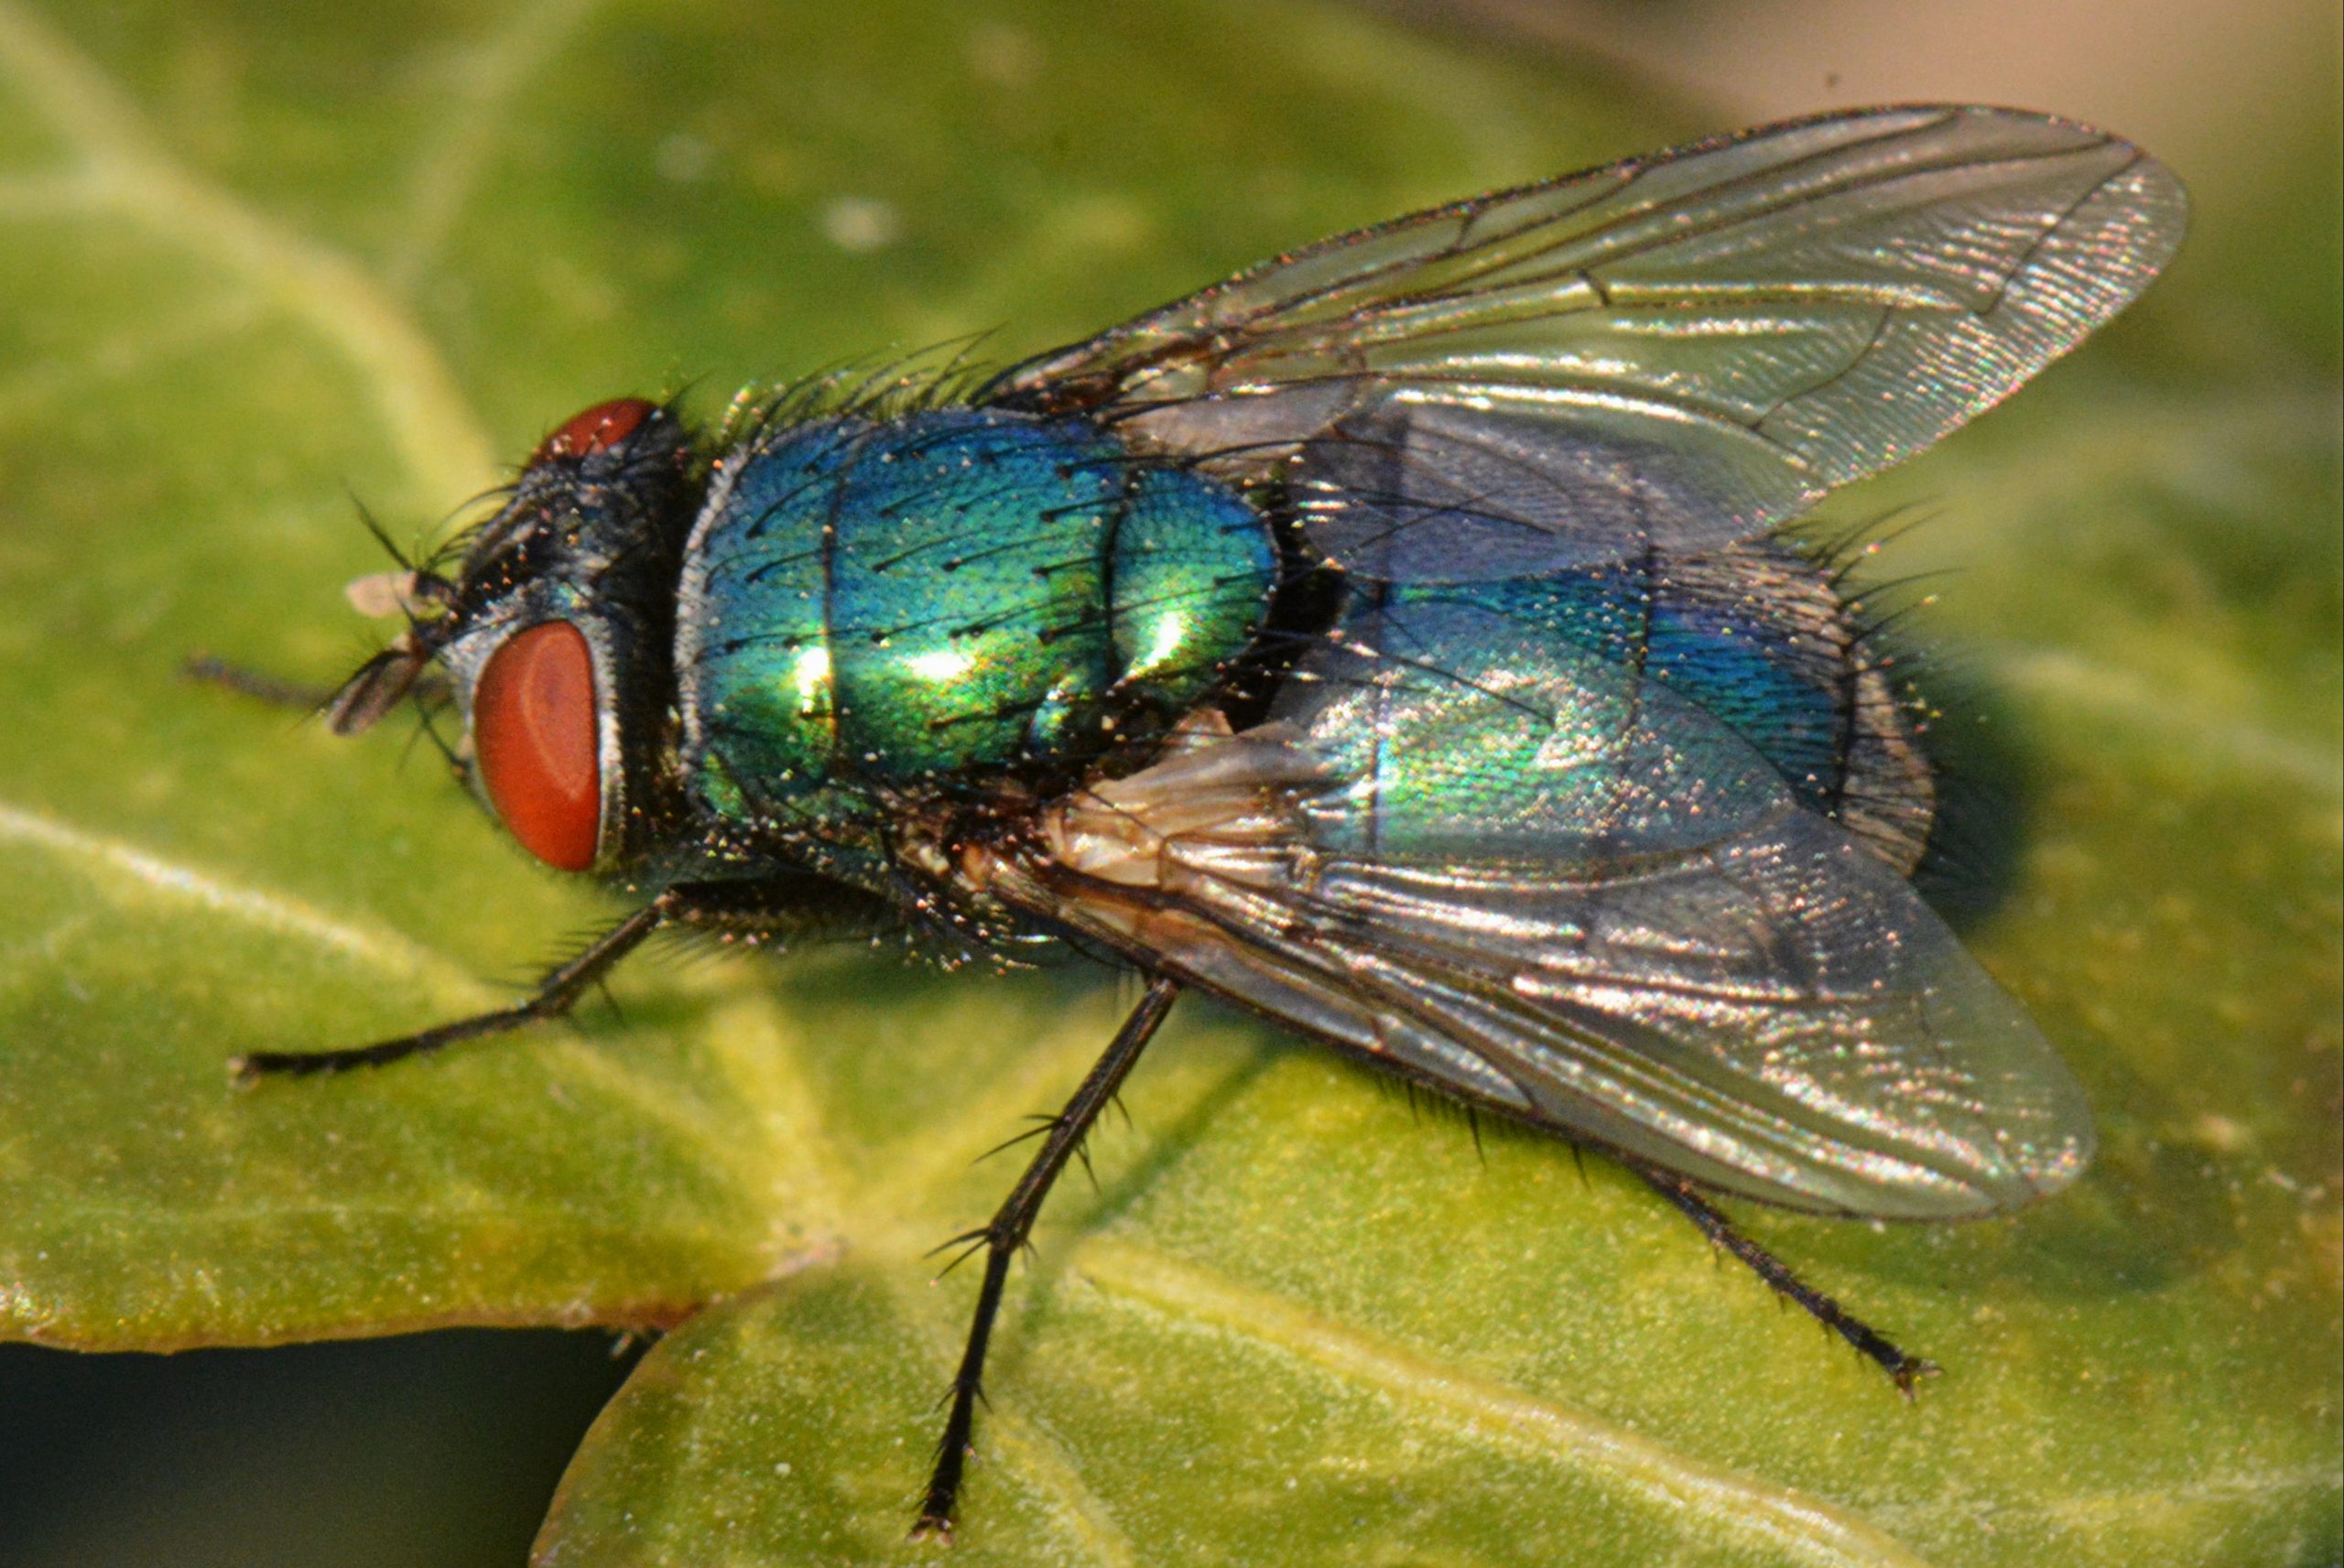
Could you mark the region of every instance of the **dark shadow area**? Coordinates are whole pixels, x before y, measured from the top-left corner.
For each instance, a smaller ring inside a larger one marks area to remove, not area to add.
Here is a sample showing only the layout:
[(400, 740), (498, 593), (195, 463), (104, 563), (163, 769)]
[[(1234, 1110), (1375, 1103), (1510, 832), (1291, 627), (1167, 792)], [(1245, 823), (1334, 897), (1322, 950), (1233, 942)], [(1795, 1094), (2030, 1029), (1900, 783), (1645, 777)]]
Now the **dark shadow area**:
[(2016, 715), (1989, 679), (1963, 669), (1958, 648), (1922, 657), (1910, 680), (1919, 698), (1935, 716), (1924, 738), (1934, 768), (1937, 789), (1937, 815), (1924, 857), (1912, 880), (1917, 891), (1955, 931), (1965, 933), (1988, 918), (2008, 896), (2018, 879), (2036, 785), (2029, 769), (2027, 745)]
[(522, 1563), (560, 1475), (589, 1424), (631, 1368), (635, 1353), (614, 1354), (608, 1334), (468, 1330), (274, 1349), (92, 1356), (0, 1345), (0, 1563), (10, 1568), (99, 1568), (109, 1564), (168, 1563), (173, 1568), (457, 1568)]

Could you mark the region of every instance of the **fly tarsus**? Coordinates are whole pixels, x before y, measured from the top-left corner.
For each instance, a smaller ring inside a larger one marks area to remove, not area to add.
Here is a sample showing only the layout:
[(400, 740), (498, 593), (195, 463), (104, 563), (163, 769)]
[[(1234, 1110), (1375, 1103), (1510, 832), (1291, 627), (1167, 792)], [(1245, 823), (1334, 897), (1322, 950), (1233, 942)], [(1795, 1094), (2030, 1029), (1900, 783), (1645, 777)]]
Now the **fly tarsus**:
[(1160, 977), (1155, 979), (1062, 1111), (1045, 1123), (1043, 1143), (1004, 1204), (986, 1226), (944, 1245), (969, 1244), (955, 1263), (982, 1249), (986, 1255), (984, 1275), (961, 1360), (948, 1395), (950, 1409), (921, 1510), (909, 1534), (913, 1540), (949, 1539), (972, 1436), (977, 1406), (983, 1399), (982, 1375), (990, 1338), (1004, 1291), (1011, 1260), (1026, 1244), (1044, 1199), (1164, 1020), (1179, 990), (1177, 981)]
[(1906, 1352), (1883, 1335), (1843, 1308), (1833, 1297), (1807, 1284), (1785, 1263), (1735, 1228), (1726, 1217), (1682, 1179), (1632, 1166), (1643, 1180), (1700, 1229), (1712, 1244), (1744, 1264), (1783, 1299), (1796, 1304), (1885, 1372), (1908, 1400), (1916, 1398), (1919, 1381), (1940, 1371), (1934, 1363)]

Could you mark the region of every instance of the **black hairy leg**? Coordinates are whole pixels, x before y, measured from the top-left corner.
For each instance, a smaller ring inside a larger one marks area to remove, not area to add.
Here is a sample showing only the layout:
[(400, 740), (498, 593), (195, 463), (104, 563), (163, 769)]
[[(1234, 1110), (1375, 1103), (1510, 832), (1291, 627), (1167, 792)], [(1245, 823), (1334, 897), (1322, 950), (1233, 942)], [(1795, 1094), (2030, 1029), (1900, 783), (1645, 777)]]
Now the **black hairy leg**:
[(1180, 989), (1176, 980), (1156, 977), (1062, 1111), (1048, 1123), (1040, 1149), (988, 1226), (946, 1242), (985, 1253), (985, 1270), (963, 1355), (950, 1394), (950, 1407), (922, 1509), (911, 1533), (914, 1539), (949, 1536), (968, 1454), (991, 1332), (1003, 1298), (1010, 1260), (1025, 1244), (1047, 1194), (1166, 1017)]
[(187, 658), (180, 666), (181, 676), (194, 683), (218, 687), (267, 706), (320, 713), (332, 701), (336, 688), (303, 684), (220, 660), (206, 654)]
[(1788, 1266), (1742, 1234), (1687, 1180), (1632, 1164), (1630, 1169), (1702, 1231), (1712, 1244), (1736, 1258), (1782, 1297), (1797, 1305), (1887, 1373), (1905, 1398), (1914, 1398), (1919, 1379), (1938, 1372), (1935, 1364), (1906, 1352), (1872, 1327), (1845, 1310), (1834, 1298), (1803, 1282)]
[(875, 898), (805, 873), (790, 872), (754, 881), (679, 884), (670, 887), (545, 975), (528, 996), (514, 1004), (410, 1034), (359, 1047), (311, 1052), (256, 1052), (233, 1059), (233, 1067), (239, 1079), (319, 1075), (378, 1065), (564, 1015), (644, 941), (660, 930), (697, 933), (718, 941), (758, 944), (803, 936), (866, 935), (889, 926), (888, 908)]
[(238, 1079), (248, 1083), (265, 1076), (302, 1076), (381, 1065), (468, 1040), (503, 1033), (566, 1014), (581, 997), (662, 925), (689, 918), (690, 888), (672, 888), (629, 915), (571, 958), (547, 972), (530, 995), (511, 1006), (467, 1017), (414, 1033), (363, 1046), (311, 1052), (255, 1052), (235, 1058), (231, 1065)]

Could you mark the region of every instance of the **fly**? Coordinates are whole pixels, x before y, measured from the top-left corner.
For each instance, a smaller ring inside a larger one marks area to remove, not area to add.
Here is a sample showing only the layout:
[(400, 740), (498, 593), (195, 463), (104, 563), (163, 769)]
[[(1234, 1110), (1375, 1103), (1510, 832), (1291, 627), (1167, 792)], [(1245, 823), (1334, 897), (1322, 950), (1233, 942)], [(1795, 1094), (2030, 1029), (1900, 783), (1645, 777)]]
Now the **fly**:
[(1069, 945), (1138, 971), (1146, 989), (990, 1224), (963, 1237), (985, 1271), (917, 1534), (950, 1531), (1006, 1271), (1053, 1183), (1185, 989), (1217, 996), (1457, 1098), (1608, 1151), (1709, 1236), (1910, 1389), (1928, 1368), (1731, 1228), (1711, 1193), (1837, 1216), (1942, 1221), (2009, 1211), (2074, 1181), (2095, 1141), (2085, 1098), (2044, 1038), (1910, 888), (1936, 803), (1915, 724), (1828, 569), (1779, 534), (1828, 492), (1909, 457), (1999, 401), (2145, 289), (2181, 238), (2187, 202), (2171, 173), (2124, 141), (2051, 117), (1978, 107), (1898, 107), (1787, 123), (1452, 204), (1312, 245), (997, 375), (748, 395), (713, 429), (641, 397), (596, 404), (544, 440), (497, 511), (427, 564), (361, 585), (358, 600), (407, 624), (327, 705), (336, 732), (357, 733), (408, 698), (461, 720), (451, 754), (484, 804), (532, 855), (635, 896), (635, 910), (515, 1005), (358, 1049), (243, 1057), (245, 1077), (374, 1066), (558, 1015), (655, 931), (682, 926), (777, 942), (905, 925), (996, 955)]

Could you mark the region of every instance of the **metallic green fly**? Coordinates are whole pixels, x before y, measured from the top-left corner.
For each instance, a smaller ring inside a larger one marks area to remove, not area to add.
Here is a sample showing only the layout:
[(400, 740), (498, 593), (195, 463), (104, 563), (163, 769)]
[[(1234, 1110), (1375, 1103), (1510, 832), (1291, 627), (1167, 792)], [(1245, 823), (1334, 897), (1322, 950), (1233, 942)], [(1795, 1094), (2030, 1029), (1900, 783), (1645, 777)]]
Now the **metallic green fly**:
[(1145, 994), (972, 1248), (987, 1269), (918, 1530), (950, 1529), (1006, 1268), (1048, 1190), (1183, 989), (1213, 994), (1455, 1098), (1605, 1151), (1907, 1388), (1926, 1368), (1730, 1227), (1709, 1192), (1830, 1215), (1939, 1220), (2005, 1212), (2073, 1181), (2094, 1147), (2087, 1103), (2047, 1043), (1910, 888), (1936, 804), (1915, 724), (1827, 567), (1779, 533), (1830, 490), (1902, 460), (1996, 403), (2143, 290), (2181, 238), (2187, 204), (2171, 174), (2127, 143), (2051, 117), (1984, 108), (1915, 107), (1831, 115), (1710, 141), (1434, 210), (1313, 245), (990, 379), (814, 384), (745, 400), (712, 429), (642, 398), (596, 404), (548, 438), (493, 517), (365, 596), (408, 624), (331, 702), (334, 727), (355, 732), (406, 698), (460, 715), (459, 767), (526, 849), (637, 896), (637, 909), (515, 1007), (353, 1051), (246, 1057), (248, 1076), (375, 1065), (558, 1014), (655, 930), (691, 926), (769, 941), (893, 925), (996, 955), (1073, 946), (1146, 976)]

